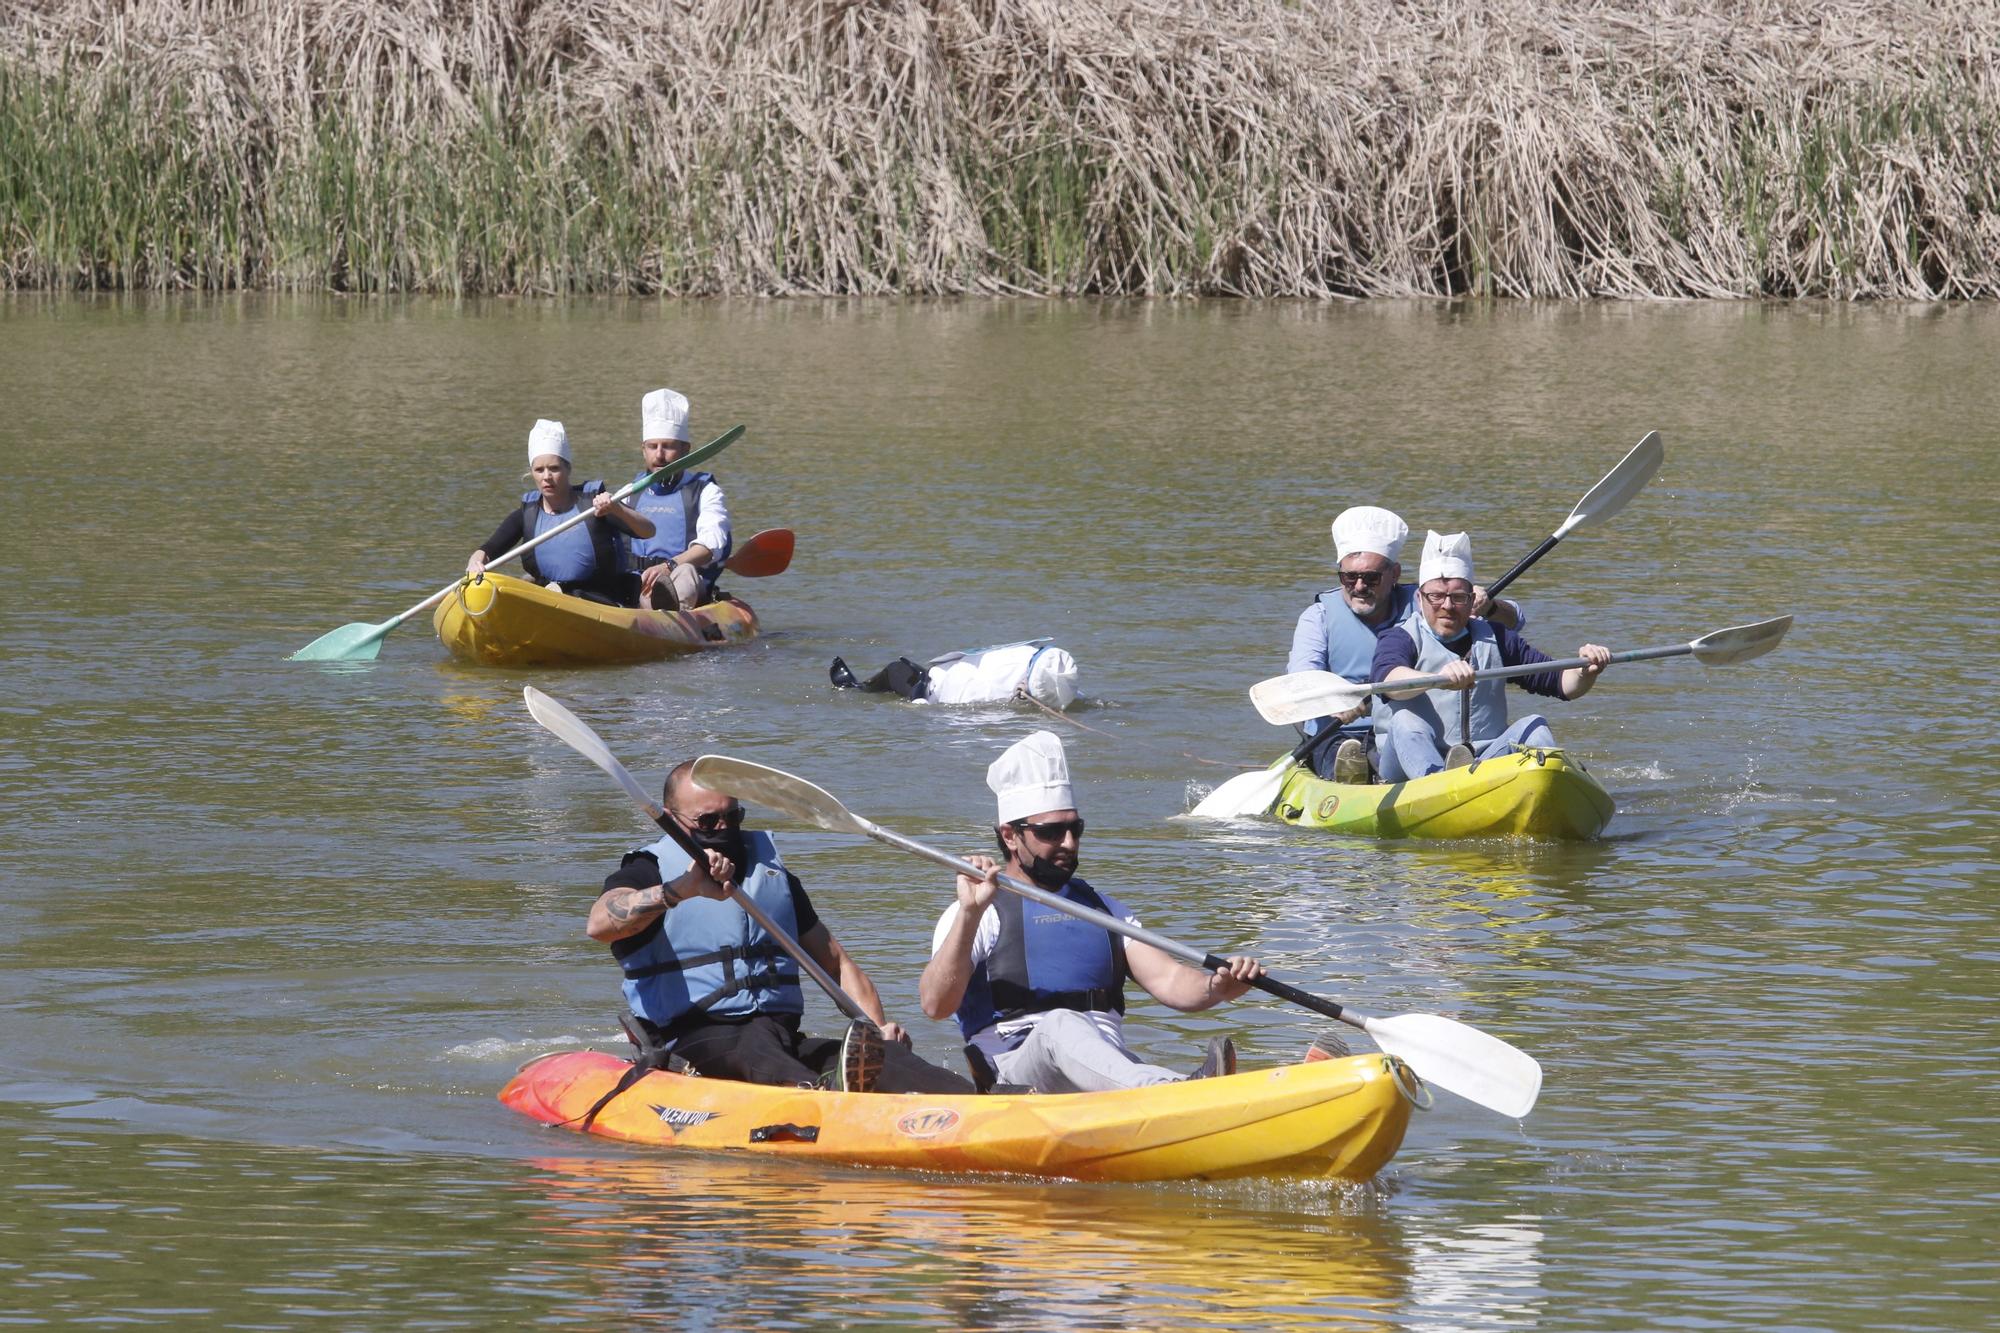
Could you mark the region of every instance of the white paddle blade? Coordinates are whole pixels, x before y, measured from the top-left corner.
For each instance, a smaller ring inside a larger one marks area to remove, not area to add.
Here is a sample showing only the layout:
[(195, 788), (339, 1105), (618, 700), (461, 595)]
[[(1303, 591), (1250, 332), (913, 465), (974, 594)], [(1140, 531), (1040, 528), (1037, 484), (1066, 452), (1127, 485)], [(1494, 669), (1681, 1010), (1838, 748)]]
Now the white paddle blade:
[(1403, 1059), (1421, 1078), (1470, 1101), (1511, 1117), (1522, 1118), (1535, 1106), (1543, 1078), (1540, 1066), (1532, 1057), (1508, 1043), (1454, 1019), (1428, 1014), (1410, 1014), (1368, 1019), (1362, 1025), (1385, 1052)]
[(832, 832), (868, 834), (868, 826), (851, 813), (830, 793), (806, 780), (768, 766), (723, 756), (705, 755), (696, 759), (691, 776), (698, 785), (778, 810)]
[(1658, 432), (1649, 432), (1580, 502), (1554, 535), (1559, 538), (1571, 532), (1600, 524), (1619, 513), (1657, 472), (1664, 459), (1664, 447)]
[(604, 744), (594, 731), (553, 698), (531, 686), (524, 689), (524, 697), (529, 713), (544, 727), (613, 778), (638, 803), (650, 811), (658, 808), (654, 799)]
[(1220, 819), (1253, 818), (1269, 811), (1293, 765), (1288, 758), (1270, 769), (1237, 775), (1220, 784), (1189, 812), (1190, 817)]
[(1369, 696), (1370, 691), (1334, 673), (1322, 671), (1304, 671), (1267, 679), (1251, 686), (1250, 698), (1264, 720), (1274, 725), (1293, 724), (1351, 709)]
[(1794, 620), (1789, 614), (1761, 622), (1723, 629), (1697, 639), (1689, 645), (1697, 659), (1707, 665), (1727, 665), (1751, 660), (1773, 650), (1785, 636)]

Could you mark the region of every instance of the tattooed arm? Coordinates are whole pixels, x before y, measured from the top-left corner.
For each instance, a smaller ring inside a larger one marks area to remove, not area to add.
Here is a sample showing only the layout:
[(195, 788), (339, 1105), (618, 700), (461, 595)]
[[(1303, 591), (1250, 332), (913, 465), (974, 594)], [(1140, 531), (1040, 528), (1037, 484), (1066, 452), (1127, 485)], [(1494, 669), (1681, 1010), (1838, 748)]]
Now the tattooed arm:
[[(648, 853), (628, 856), (620, 869), (607, 879), (606, 888), (591, 909), (586, 930), (591, 939), (607, 943), (639, 933), (678, 903), (692, 896), (725, 899), (735, 886), (727, 881), (728, 859), (710, 851), (707, 868), (691, 866), (687, 872), (670, 883), (660, 883), (658, 861)], [(652, 884), (640, 886), (649, 878)]]

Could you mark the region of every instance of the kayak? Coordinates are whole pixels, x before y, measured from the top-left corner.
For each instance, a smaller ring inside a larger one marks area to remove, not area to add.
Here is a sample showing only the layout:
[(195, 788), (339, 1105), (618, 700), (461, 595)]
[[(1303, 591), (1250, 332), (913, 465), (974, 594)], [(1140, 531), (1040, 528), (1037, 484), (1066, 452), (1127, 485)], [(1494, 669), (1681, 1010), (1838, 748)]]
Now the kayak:
[(1550, 839), (1589, 839), (1601, 833), (1615, 812), (1615, 801), (1601, 785), (1559, 749), (1527, 749), (1397, 784), (1347, 785), (1321, 779), (1304, 767), (1294, 768), (1283, 783), (1272, 810), (1285, 823), (1340, 833), (1374, 837), (1457, 838), (1508, 836)]
[(583, 665), (648, 661), (746, 641), (758, 634), (758, 618), (748, 605), (727, 596), (696, 609), (668, 612), (612, 606), (561, 593), (520, 578), (490, 572), (465, 581), (433, 612), (433, 627), (444, 646), (459, 660), (488, 665)]
[[(844, 1164), (960, 1172), (996, 1172), (1091, 1180), (1136, 1181), (1253, 1176), (1366, 1179), (1380, 1169), (1400, 1146), (1420, 1084), (1400, 1059), (1374, 1053), (1121, 1091), (1051, 1095), (860, 1094), (759, 1085), (652, 1070), (601, 1109), (587, 1132), (654, 1147), (755, 1152)], [(551, 1054), (525, 1064), (499, 1095), (504, 1105), (544, 1123), (571, 1128), (631, 1068), (627, 1060), (595, 1050)]]

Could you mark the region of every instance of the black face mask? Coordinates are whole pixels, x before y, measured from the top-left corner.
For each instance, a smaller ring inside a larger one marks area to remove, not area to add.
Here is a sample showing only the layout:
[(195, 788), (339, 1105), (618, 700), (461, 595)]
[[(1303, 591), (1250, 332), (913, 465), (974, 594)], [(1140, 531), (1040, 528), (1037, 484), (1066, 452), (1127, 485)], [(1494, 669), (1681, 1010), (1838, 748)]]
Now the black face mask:
[(1038, 886), (1051, 892), (1058, 891), (1073, 878), (1073, 872), (1062, 868), (1049, 858), (1038, 855), (1029, 856), (1025, 844), (1021, 847), (1020, 862), (1023, 870), (1030, 880)]
[(704, 851), (714, 851), (720, 853), (730, 861), (733, 872), (731, 879), (738, 882), (750, 860), (746, 837), (740, 828), (713, 833), (707, 833), (698, 829), (684, 829), (690, 841), (698, 848)]

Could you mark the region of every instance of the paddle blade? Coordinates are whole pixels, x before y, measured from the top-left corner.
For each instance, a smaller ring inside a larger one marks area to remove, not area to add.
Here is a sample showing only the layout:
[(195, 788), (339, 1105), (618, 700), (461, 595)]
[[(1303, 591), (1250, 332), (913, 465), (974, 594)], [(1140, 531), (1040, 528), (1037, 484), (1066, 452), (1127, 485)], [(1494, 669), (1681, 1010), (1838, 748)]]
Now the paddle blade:
[(553, 698), (531, 686), (524, 689), (524, 697), (528, 710), (536, 721), (610, 776), (637, 802), (651, 813), (659, 809), (653, 798), (611, 752), (591, 728)]
[(1385, 1018), (1367, 1018), (1362, 1025), (1384, 1051), (1403, 1059), (1422, 1079), (1504, 1115), (1517, 1118), (1527, 1115), (1536, 1103), (1543, 1078), (1539, 1064), (1525, 1052), (1485, 1032), (1449, 1018), (1427, 1014), (1408, 1014)]
[(1348, 710), (1369, 696), (1370, 691), (1334, 673), (1322, 671), (1305, 671), (1267, 679), (1252, 686), (1249, 693), (1253, 704), (1264, 720), (1274, 725), (1292, 724)]
[(1289, 757), (1268, 770), (1241, 774), (1220, 784), (1189, 812), (1190, 817), (1222, 819), (1251, 818), (1268, 812), (1292, 767)]
[(1570, 532), (1600, 524), (1620, 512), (1657, 472), (1664, 459), (1664, 447), (1658, 432), (1649, 432), (1580, 502), (1554, 535), (1559, 538)]
[(1760, 622), (1723, 629), (1694, 640), (1689, 646), (1697, 658), (1706, 665), (1727, 665), (1751, 660), (1771, 651), (1785, 636), (1794, 620), (1790, 614)]
[(348, 624), (321, 636), (292, 654), (287, 660), (300, 661), (363, 661), (375, 659), (379, 654), (382, 640), (393, 625), (357, 623)]
[(696, 759), (691, 776), (698, 785), (778, 810), (830, 831), (868, 835), (871, 829), (822, 788), (797, 776), (756, 763), (722, 756), (704, 755)]
[(760, 532), (747, 539), (724, 564), (728, 571), (744, 577), (770, 577), (785, 572), (792, 560), (795, 547), (795, 535), (791, 529), (773, 529)]

